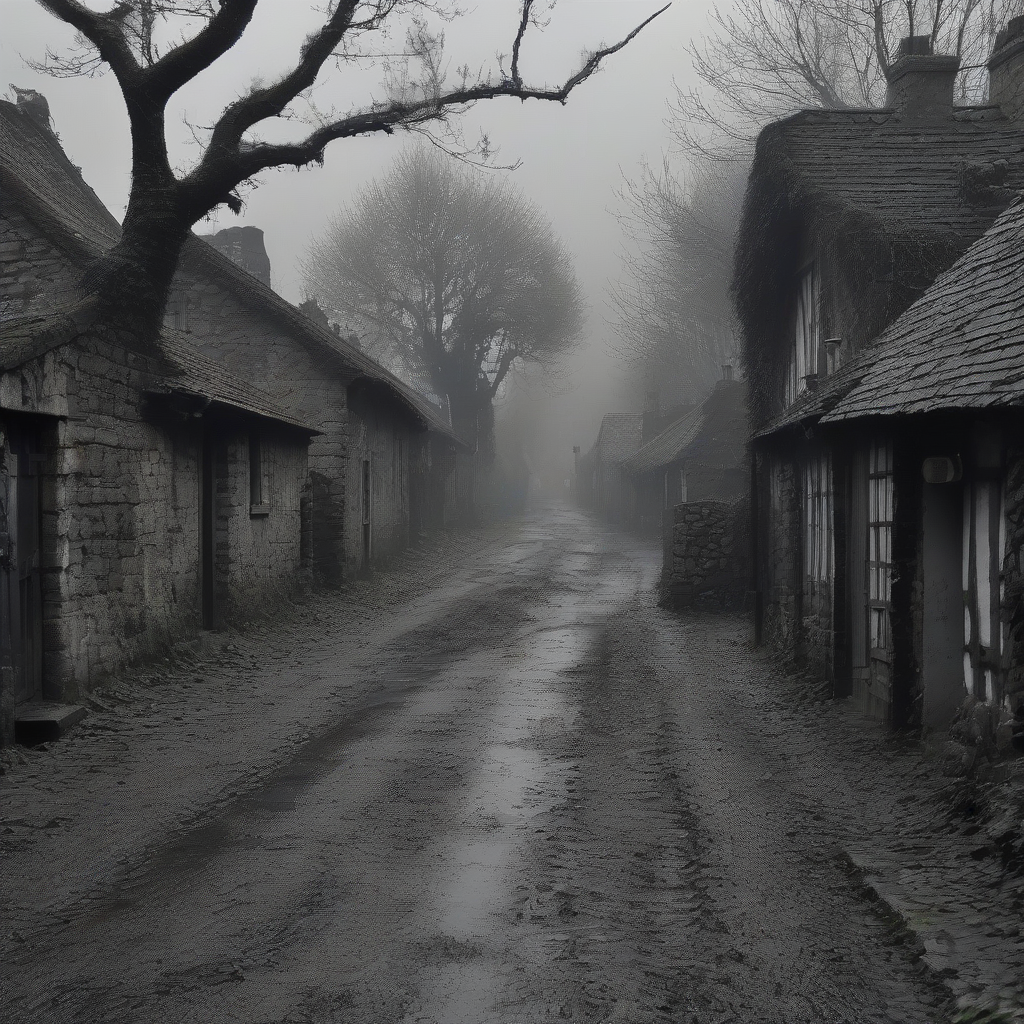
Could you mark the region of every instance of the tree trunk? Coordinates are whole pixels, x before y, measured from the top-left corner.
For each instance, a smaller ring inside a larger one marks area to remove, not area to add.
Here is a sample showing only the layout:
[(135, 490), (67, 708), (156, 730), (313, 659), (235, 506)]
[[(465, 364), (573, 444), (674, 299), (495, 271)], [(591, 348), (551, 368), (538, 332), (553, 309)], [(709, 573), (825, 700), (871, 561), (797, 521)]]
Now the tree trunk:
[(179, 211), (162, 195), (151, 196), (133, 195), (124, 221), (121, 238), (116, 245), (89, 268), (83, 280), (83, 288), (97, 298), (96, 317), (116, 328), (132, 330), (142, 343), (155, 343), (159, 334), (173, 278), (188, 232)]

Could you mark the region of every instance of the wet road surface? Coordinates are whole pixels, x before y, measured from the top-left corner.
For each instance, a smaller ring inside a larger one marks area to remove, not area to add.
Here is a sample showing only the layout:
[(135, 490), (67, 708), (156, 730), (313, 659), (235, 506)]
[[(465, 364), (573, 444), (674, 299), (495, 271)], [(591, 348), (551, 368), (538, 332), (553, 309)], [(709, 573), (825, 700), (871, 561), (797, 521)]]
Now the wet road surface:
[[(107, 783), (96, 783), (77, 850), (74, 801), (65, 796), (60, 842), (11, 847), (0, 880), (13, 926), (0, 929), (3, 1021), (473, 1023), (557, 1020), (644, 1022), (938, 1022), (947, 1018), (941, 995), (904, 942), (875, 913), (844, 866), (842, 836), (856, 830), (864, 798), (821, 764), (811, 743), (794, 725), (802, 711), (780, 707), (749, 655), (746, 623), (724, 618), (675, 618), (654, 607), (659, 553), (565, 508), (546, 508), (454, 566), (450, 578), (404, 609), (385, 611), (363, 641), (342, 621), (276, 650), (277, 660), (254, 671), (244, 700), (263, 702), (258, 727), (225, 721), (220, 738), (168, 732), (159, 763), (123, 763), (133, 796), (108, 807)], [(182, 820), (162, 824), (160, 802), (216, 773), (220, 755), (250, 765)], [(307, 702), (306, 728), (288, 745), (269, 743), (292, 702)], [(117, 768), (106, 761), (98, 771), (116, 794)], [(168, 788), (145, 779), (158, 770)]]

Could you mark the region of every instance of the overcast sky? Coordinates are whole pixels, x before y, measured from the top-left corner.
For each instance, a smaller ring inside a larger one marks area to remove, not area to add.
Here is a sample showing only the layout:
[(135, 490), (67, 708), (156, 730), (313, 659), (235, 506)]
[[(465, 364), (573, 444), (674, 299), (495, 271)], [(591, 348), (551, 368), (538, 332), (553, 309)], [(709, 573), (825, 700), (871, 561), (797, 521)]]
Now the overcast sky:
[[(500, 163), (522, 162), (514, 177), (526, 195), (544, 210), (576, 259), (577, 270), (591, 307), (589, 338), (571, 365), (575, 387), (537, 413), (550, 418), (554, 444), (564, 452), (574, 444), (590, 447), (602, 414), (622, 406), (615, 394), (615, 367), (606, 354), (611, 340), (606, 299), (609, 281), (618, 276), (622, 232), (615, 216), (623, 176), (636, 176), (644, 158), (658, 164), (669, 144), (665, 122), (674, 81), (686, 86), (692, 79), (684, 42), (704, 30), (709, 4), (702, 0), (676, 0), (672, 7), (571, 97), (567, 105), (501, 100), (479, 104), (464, 119), (466, 137), (473, 142), (484, 131), (500, 149)], [(0, 83), (35, 88), (46, 95), (61, 143), (100, 197), (118, 217), (123, 216), (129, 181), (129, 137), (123, 104), (112, 76), (67, 80), (49, 78), (29, 69), (23, 61), (72, 43), (73, 33), (30, 0), (0, 0)], [(338, 141), (328, 147), (324, 168), (267, 172), (239, 218), (222, 209), (211, 229), (243, 222), (264, 229), (276, 289), (293, 302), (302, 298), (298, 260), (327, 217), (413, 141), (406, 135)], [(168, 118), (168, 138), (174, 166), (186, 168), (198, 153), (187, 124), (210, 124), (222, 107), (256, 78), (270, 79), (293, 59), (304, 35), (316, 24), (312, 5), (294, 0), (264, 0), (241, 44), (181, 92)], [(581, 51), (613, 41), (661, 5), (657, 0), (559, 0), (546, 30), (527, 35), (522, 66), (525, 77), (552, 83), (576, 65)], [(451, 66), (495, 66), (495, 53), (509, 51), (516, 24), (516, 0), (465, 2), (466, 16), (447, 30), (447, 47)], [(326, 74), (314, 97), (320, 109), (365, 104), (370, 82), (351, 82)]]

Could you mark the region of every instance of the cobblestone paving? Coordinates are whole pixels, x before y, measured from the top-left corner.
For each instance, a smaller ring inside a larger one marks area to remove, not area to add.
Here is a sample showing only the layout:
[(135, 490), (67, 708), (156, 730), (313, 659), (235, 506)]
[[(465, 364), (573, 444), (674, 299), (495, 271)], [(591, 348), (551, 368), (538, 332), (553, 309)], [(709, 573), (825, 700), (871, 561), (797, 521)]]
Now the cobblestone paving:
[[(749, 648), (746, 624), (736, 619), (676, 619), (653, 606), (659, 553), (566, 509), (548, 508), (519, 524), (478, 531), (252, 633), (218, 638), (204, 653), (112, 687), (94, 699), (91, 716), (71, 737), (44, 750), (6, 753), (0, 785), (0, 997), (4, 1021), (192, 1021), (468, 1024), (543, 1020), (907, 1024), (950, 1022), (957, 1013), (948, 986), (969, 1005), (1000, 994), (1010, 1006), (1020, 893), (940, 817), (942, 779), (926, 753), (886, 739)], [(885, 906), (919, 899), (909, 919), (926, 948)], [(939, 916), (950, 939), (927, 930)]]

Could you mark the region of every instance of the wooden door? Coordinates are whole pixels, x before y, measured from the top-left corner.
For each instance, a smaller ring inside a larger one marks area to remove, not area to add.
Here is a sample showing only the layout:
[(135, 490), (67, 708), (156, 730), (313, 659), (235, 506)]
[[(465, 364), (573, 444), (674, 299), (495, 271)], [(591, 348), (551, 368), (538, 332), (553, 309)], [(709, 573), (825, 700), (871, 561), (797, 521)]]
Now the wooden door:
[(14, 678), (15, 702), (42, 699), (42, 607), (41, 574), (41, 475), (43, 457), (39, 451), (38, 432), (28, 425), (11, 431), (7, 456), (8, 482), (8, 519), (9, 545), (4, 576), (8, 610), (8, 623)]
[(215, 508), (213, 439), (208, 432), (203, 436), (200, 471), (200, 577), (202, 626), (206, 629), (213, 629), (215, 622), (214, 539)]
[(371, 500), (372, 496), (371, 477), (371, 466), (370, 459), (362, 460), (362, 483), (361, 487), (362, 499), (362, 527), (363, 549), (363, 567), (369, 567), (371, 554)]

